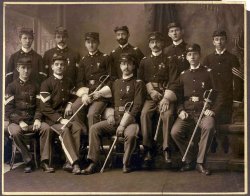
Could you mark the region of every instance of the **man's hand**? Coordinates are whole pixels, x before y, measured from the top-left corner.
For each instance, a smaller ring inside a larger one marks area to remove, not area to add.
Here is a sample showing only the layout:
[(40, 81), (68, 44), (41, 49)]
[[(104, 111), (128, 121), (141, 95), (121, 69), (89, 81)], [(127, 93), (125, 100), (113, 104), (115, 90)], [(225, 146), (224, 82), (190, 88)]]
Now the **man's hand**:
[(123, 137), (124, 135), (124, 133), (125, 127), (124, 127), (120, 125), (119, 125), (116, 131), (116, 136), (119, 137)]
[(85, 93), (82, 97), (82, 101), (84, 105), (89, 105), (92, 101), (90, 97), (86, 94)]
[(160, 112), (164, 112), (168, 110), (169, 108), (170, 101), (168, 99), (164, 98), (160, 101), (159, 106), (159, 110)]
[(109, 115), (111, 116), (108, 116), (107, 121), (109, 124), (109, 125), (113, 125), (111, 126), (115, 125), (115, 120), (113, 115)]
[(60, 124), (65, 125), (63, 124), (67, 124), (69, 120), (67, 119), (62, 118), (60, 121)]
[(19, 125), (23, 131), (28, 131), (28, 123), (27, 125), (24, 121), (20, 121), (19, 124)]
[(93, 99), (95, 99), (95, 100), (100, 98), (101, 97), (101, 93), (98, 92), (100, 91), (97, 91), (93, 93)]
[(37, 119), (34, 121), (33, 128), (33, 132), (35, 130), (39, 130), (41, 127), (41, 121)]
[(211, 110), (207, 109), (204, 113), (205, 116), (210, 116), (211, 117), (215, 115), (215, 113)]
[(157, 101), (161, 100), (163, 95), (158, 92), (159, 91), (153, 90), (152, 91), (150, 94), (150, 98), (151, 96), (152, 100)]
[(178, 117), (183, 120), (187, 119), (188, 117), (188, 113), (186, 111), (182, 110), (179, 114)]
[(73, 114), (72, 105), (73, 104), (68, 103), (65, 110), (64, 115), (64, 117), (71, 116)]

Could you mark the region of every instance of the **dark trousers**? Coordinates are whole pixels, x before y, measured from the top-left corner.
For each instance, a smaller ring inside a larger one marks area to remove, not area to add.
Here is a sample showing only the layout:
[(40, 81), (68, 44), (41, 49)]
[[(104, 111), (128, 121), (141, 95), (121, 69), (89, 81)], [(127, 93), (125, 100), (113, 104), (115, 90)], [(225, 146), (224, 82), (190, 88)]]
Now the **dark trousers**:
[(60, 124), (55, 124), (51, 126), (51, 129), (57, 133), (61, 142), (62, 148), (65, 154), (68, 161), (72, 164), (79, 159), (80, 141), (81, 131), (81, 127), (78, 122), (72, 121), (69, 129), (67, 126), (62, 130), (61, 127), (64, 125)]
[[(173, 139), (177, 145), (180, 150), (180, 151), (183, 156), (185, 152), (189, 142), (190, 138), (189, 136), (192, 134), (197, 121), (197, 117), (196, 119), (190, 118), (183, 120), (179, 119), (178, 117), (174, 124), (171, 131), (171, 135)], [(215, 121), (214, 117), (204, 116), (201, 121), (199, 126), (200, 130), (199, 150), (198, 153), (197, 159), (196, 163), (203, 163), (205, 162), (206, 154), (207, 152), (215, 131), (214, 126), (215, 128)], [(193, 144), (190, 149), (188, 154), (187, 155), (186, 161), (189, 162), (194, 161), (195, 157), (195, 148), (194, 150), (195, 145)], [(197, 136), (199, 132), (197, 132), (196, 136)]]
[[(156, 112), (158, 108), (158, 103), (152, 100), (146, 100), (143, 107), (141, 114), (140, 121), (141, 119), (141, 128), (143, 141), (143, 145), (147, 147), (152, 148), (153, 140), (156, 127), (153, 130), (153, 126), (152, 118), (153, 116)], [(161, 114), (161, 118), (163, 123), (163, 150), (165, 150), (169, 147), (170, 139), (170, 131), (173, 124), (174, 118), (173, 114), (174, 108), (174, 104), (170, 104), (169, 108), (170, 109)]]
[[(87, 132), (86, 129), (85, 123), (86, 119), (86, 115), (88, 120), (88, 125), (89, 129), (90, 129), (92, 125), (100, 121), (101, 117), (101, 115), (105, 109), (107, 104), (108, 103), (106, 103), (102, 101), (95, 101), (90, 104), (91, 105), (85, 106), (76, 114), (75, 119), (75, 120), (81, 124), (83, 128), (84, 132)], [(82, 104), (81, 98), (79, 98), (72, 104), (73, 112), (75, 113), (76, 111)]]
[[(23, 131), (20, 126), (14, 123), (11, 123), (8, 127), (8, 129), (13, 138), (14, 141), (17, 146), (18, 150), (21, 152), (24, 162), (27, 163), (31, 161), (32, 157), (32, 156), (27, 147), (27, 146), (24, 141), (24, 133), (27, 131)], [(40, 149), (41, 161), (45, 160), (49, 160), (50, 158), (51, 145), (52, 133), (50, 129), (50, 126), (46, 123), (42, 122), (41, 124), (41, 128), (39, 130), (40, 145)], [(28, 132), (32, 132), (33, 126), (34, 125), (29, 125), (27, 133)]]
[[(115, 126), (109, 125), (107, 121), (106, 120), (97, 123), (92, 126), (89, 133), (89, 146), (88, 159), (93, 160), (91, 161), (96, 162), (99, 160), (100, 150), (100, 138), (106, 135), (115, 135), (117, 126)], [(124, 149), (123, 164), (128, 165), (130, 161), (131, 156), (135, 149), (136, 145), (136, 141), (138, 136), (139, 128), (138, 124), (130, 124), (125, 128), (124, 133)]]

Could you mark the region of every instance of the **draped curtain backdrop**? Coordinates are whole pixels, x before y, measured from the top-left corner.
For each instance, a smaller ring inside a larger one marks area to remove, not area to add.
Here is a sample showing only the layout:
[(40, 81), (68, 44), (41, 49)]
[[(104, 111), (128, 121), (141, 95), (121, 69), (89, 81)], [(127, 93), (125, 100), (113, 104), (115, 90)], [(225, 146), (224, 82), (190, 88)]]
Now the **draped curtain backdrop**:
[(176, 5), (172, 4), (153, 4), (149, 5), (145, 5), (145, 9), (148, 14), (149, 12), (147, 26), (147, 30), (150, 32), (155, 31), (159, 31), (163, 33), (165, 37), (167, 46), (171, 44), (172, 43), (170, 38), (168, 37), (167, 32), (167, 25), (171, 22), (177, 21), (178, 20), (177, 17)]

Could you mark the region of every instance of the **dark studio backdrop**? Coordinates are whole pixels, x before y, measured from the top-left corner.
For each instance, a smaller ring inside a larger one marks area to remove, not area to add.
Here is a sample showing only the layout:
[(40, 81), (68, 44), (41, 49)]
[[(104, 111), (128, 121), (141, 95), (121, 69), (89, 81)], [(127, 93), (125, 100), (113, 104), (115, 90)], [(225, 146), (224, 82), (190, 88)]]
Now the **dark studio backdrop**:
[(6, 63), (12, 53), (19, 49), (18, 30), (23, 26), (33, 28), (35, 33), (34, 48), (39, 53), (43, 55), (45, 51), (55, 46), (54, 39), (54, 31), (56, 26), (63, 25), (69, 30), (69, 43), (70, 47), (79, 52), (82, 56), (86, 54), (84, 46), (84, 36), (85, 32), (94, 31), (99, 32), (101, 41), (100, 50), (108, 54), (117, 47), (117, 44), (113, 30), (116, 25), (127, 25), (130, 30), (130, 43), (135, 46), (139, 47), (145, 54), (149, 53), (147, 36), (149, 32), (157, 30), (163, 32), (167, 40), (167, 45), (172, 44), (167, 35), (167, 31), (166, 27), (169, 22), (175, 21), (179, 21), (183, 27), (185, 35), (184, 38), (187, 43), (194, 42), (200, 44), (202, 49), (202, 57), (213, 51), (212, 39), (211, 35), (215, 29), (222, 28), (226, 30), (228, 35), (228, 49), (240, 58), (242, 72), (243, 70), (244, 38), (243, 34), (244, 30), (244, 9), (243, 5), (196, 4), (111, 4), (107, 5), (101, 4), (75, 5), (6, 5), (6, 32)]

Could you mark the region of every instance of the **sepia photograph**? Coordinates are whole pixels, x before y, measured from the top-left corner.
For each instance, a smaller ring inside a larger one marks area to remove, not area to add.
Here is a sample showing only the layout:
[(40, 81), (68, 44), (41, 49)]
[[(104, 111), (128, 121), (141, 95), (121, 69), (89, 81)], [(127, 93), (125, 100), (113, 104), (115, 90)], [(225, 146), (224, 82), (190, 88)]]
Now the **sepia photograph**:
[(2, 195), (202, 195), (248, 195), (247, 91), (247, 17), (246, 2), (228, 1), (182, 1), (80, 2), (54, 2), (4, 1), (2, 5), (2, 142), (2, 178), (1, 183)]

